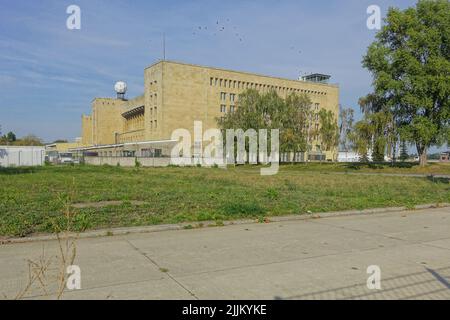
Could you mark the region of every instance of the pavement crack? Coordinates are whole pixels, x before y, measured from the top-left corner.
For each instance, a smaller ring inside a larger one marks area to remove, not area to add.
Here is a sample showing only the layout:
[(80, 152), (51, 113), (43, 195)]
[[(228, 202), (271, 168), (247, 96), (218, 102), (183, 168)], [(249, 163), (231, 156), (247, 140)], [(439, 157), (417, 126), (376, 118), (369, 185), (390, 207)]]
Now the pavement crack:
[[(124, 239), (134, 250), (144, 257), (152, 264), (158, 268), (160, 271), (164, 268), (161, 266), (153, 259), (147, 254), (131, 243), (128, 239)], [(167, 276), (179, 286), (191, 295), (194, 299), (199, 300), (199, 298), (190, 290), (179, 281), (168, 271), (163, 273), (167, 275)]]

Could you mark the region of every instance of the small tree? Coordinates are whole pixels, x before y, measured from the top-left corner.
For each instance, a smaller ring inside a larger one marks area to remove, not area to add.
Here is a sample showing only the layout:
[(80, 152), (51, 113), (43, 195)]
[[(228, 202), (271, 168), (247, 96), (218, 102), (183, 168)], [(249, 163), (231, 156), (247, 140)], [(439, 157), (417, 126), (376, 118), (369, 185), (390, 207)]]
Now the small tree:
[(343, 151), (348, 151), (350, 148), (350, 144), (349, 135), (353, 129), (354, 121), (354, 111), (351, 107), (346, 109), (342, 109), (340, 112), (340, 118), (339, 116), (340, 122), (339, 130), (340, 140), (340, 149)]
[(402, 141), (401, 144), (400, 159), (403, 163), (404, 162), (409, 158), (407, 147), (407, 145), (406, 141)]
[(349, 135), (349, 138), (352, 143), (352, 148), (360, 157), (360, 162), (369, 162), (368, 153), (372, 146), (373, 138), (373, 129), (371, 123), (366, 119), (362, 119), (364, 120), (359, 121), (355, 124), (354, 129)]
[[(319, 111), (320, 127), (318, 131), (319, 136), (322, 144), (322, 149), (326, 151), (333, 151), (338, 147), (339, 141), (339, 128), (337, 120), (334, 113), (323, 109)], [(333, 153), (333, 160), (337, 159), (334, 152)]]
[(16, 141), (17, 140), (16, 135), (12, 132), (8, 132), (5, 137), (6, 141), (10, 143), (12, 143)]

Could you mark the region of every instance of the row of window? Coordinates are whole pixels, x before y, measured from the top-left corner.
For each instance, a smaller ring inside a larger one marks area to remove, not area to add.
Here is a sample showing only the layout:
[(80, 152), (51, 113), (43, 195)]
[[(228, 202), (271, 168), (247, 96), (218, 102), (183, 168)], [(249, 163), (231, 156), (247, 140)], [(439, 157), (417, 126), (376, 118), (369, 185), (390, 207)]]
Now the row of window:
[(136, 157), (134, 156), (141, 157), (153, 157), (157, 158), (162, 157), (162, 149), (142, 149), (140, 152), (124, 150), (125, 151), (100, 151), (96, 154), (101, 157)]
[(231, 102), (235, 102), (236, 100), (236, 94), (232, 93), (228, 94), (226, 92), (222, 92), (221, 91), (220, 96), (221, 101), (226, 101), (227, 99), (227, 95), (229, 95), (229, 98)]
[[(222, 113), (226, 113), (227, 111), (227, 105), (221, 105), (220, 108), (220, 112)], [(235, 112), (235, 107), (234, 105), (230, 105), (229, 107), (229, 111), (230, 113)]]
[(119, 136), (118, 142), (120, 143), (129, 142), (133, 142), (140, 141), (144, 140), (144, 135), (141, 133), (136, 132), (135, 134), (133, 131), (133, 134), (129, 133), (126, 133)]
[(274, 90), (285, 94), (297, 92), (295, 93), (303, 93), (321, 95), (327, 95), (327, 93), (323, 91), (319, 91), (302, 89), (298, 89), (282, 86), (278, 86), (249, 82), (233, 80), (224, 79), (211, 77), (210, 80), (210, 86), (225, 88), (242, 89), (254, 89), (262, 91), (265, 90)]

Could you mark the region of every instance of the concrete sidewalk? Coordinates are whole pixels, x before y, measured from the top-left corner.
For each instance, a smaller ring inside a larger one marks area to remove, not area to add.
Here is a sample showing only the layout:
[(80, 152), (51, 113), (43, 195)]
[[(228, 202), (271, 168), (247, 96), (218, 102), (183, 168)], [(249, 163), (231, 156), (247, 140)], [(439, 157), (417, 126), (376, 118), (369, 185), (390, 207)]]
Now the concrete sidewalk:
[[(338, 217), (264, 224), (243, 225), (109, 237), (78, 240), (76, 264), (81, 267), (82, 290), (65, 292), (64, 298), (69, 299), (450, 299), (450, 207), (407, 212), (388, 213), (363, 216)], [(39, 257), (44, 246), (47, 255), (57, 254), (57, 241), (0, 245), (0, 296), (14, 297), (25, 284), (27, 276), (27, 259), (35, 259)], [(381, 269), (381, 290), (369, 290), (366, 285), (368, 275), (365, 270), (372, 265), (378, 265)], [(33, 290), (30, 298), (45, 299), (39, 290)]]

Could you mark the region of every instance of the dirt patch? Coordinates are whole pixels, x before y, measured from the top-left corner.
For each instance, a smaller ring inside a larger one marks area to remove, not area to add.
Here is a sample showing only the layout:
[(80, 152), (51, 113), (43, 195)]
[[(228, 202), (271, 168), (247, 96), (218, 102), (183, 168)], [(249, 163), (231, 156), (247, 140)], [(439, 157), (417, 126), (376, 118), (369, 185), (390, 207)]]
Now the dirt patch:
[(109, 206), (117, 206), (121, 205), (125, 203), (128, 203), (138, 206), (146, 204), (142, 201), (100, 201), (100, 202), (80, 203), (74, 204), (71, 206), (78, 209), (91, 208), (101, 208)]

